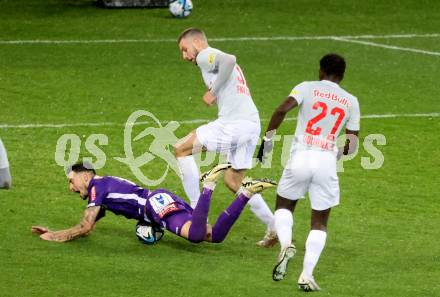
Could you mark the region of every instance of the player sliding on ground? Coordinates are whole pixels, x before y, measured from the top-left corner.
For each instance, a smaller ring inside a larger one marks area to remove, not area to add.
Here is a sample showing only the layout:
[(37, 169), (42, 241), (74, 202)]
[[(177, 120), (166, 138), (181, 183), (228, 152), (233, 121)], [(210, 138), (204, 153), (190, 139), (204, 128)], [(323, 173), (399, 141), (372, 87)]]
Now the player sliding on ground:
[[(274, 187), (276, 183), (267, 179), (255, 180), (248, 178), (244, 179), (235, 199), (219, 217), (213, 226), (206, 224), (212, 196), (217, 181), (225, 170), (230, 168), (231, 164), (219, 164), (209, 171), (202, 175), (201, 180), (203, 187), (197, 206), (193, 210), (185, 201), (169, 191), (162, 189), (152, 191), (140, 187), (126, 179), (110, 176), (97, 176), (94, 169), (84, 164), (79, 163), (72, 166), (68, 176), (70, 190), (78, 193), (84, 200), (88, 198), (88, 204), (83, 218), (79, 224), (69, 229), (58, 231), (51, 231), (45, 227), (33, 226), (31, 232), (39, 234), (41, 239), (50, 241), (65, 242), (89, 234), (93, 229), (97, 221), (103, 217), (107, 209), (118, 215), (122, 215), (129, 219), (136, 219), (141, 225), (146, 224), (164, 227), (171, 232), (192, 242), (197, 243), (204, 241), (219, 243), (223, 241), (252, 195), (258, 193), (267, 188)], [(137, 230), (137, 235), (143, 240), (142, 235)]]
[[(295, 136), (292, 146), (290, 158), (285, 168), (277, 189), (275, 220), (275, 226), (281, 247), (278, 262), (273, 271), (273, 279), (277, 281), (282, 280), (287, 272), (288, 261), (295, 255), (295, 247), (292, 243), (293, 212), (297, 203), (308, 191), (312, 209), (311, 222), (311, 229), (306, 242), (306, 248), (303, 265), (303, 270), (298, 281), (299, 288), (306, 291), (315, 291), (320, 289), (313, 277), (313, 272), (325, 244), (327, 233), (327, 224), (331, 208), (339, 205), (339, 186), (336, 165), (337, 158), (343, 154), (347, 155), (355, 152), (357, 144), (357, 137), (360, 127), (360, 113), (357, 99), (338, 85), (343, 78), (346, 64), (344, 58), (336, 54), (326, 54), (320, 61), (319, 81), (304, 82), (294, 87), (290, 94), (273, 114), (261, 147), (258, 154), (258, 160), (263, 161), (265, 154), (271, 150), (272, 146), (271, 138), (282, 122), (287, 112), (299, 105), (299, 111)], [(347, 140), (344, 147), (338, 149), (336, 141), (345, 124)]]

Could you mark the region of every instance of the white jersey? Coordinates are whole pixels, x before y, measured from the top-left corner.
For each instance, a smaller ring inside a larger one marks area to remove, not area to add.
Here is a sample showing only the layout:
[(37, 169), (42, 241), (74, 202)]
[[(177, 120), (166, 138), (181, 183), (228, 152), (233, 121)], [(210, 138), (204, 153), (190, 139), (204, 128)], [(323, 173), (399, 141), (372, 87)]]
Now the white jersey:
[[(250, 92), (243, 74), (238, 64), (236, 64), (229, 78), (222, 87), (217, 91), (218, 119), (230, 121), (233, 120), (248, 120), (253, 122), (260, 123), (258, 111), (252, 99)], [(204, 82), (207, 88), (210, 89), (212, 85), (217, 78), (218, 72), (218, 63), (216, 63), (216, 56), (224, 53), (220, 50), (209, 47), (198, 53), (196, 60), (201, 71)]]
[(336, 143), (337, 138), (344, 125), (348, 130), (359, 131), (360, 127), (360, 112), (358, 99), (343, 89), (338, 84), (325, 80), (319, 81), (303, 82), (293, 88), (289, 96), (295, 98), (299, 106), (299, 111), (295, 136), (293, 143), (292, 149), (310, 149), (337, 152), (338, 149)]

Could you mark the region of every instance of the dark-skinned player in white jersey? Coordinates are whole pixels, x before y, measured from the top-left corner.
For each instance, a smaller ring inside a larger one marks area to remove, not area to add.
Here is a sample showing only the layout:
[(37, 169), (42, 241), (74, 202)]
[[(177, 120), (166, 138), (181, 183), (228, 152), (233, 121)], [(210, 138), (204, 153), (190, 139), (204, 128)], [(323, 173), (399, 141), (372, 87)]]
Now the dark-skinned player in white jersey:
[[(339, 204), (339, 186), (336, 168), (337, 161), (340, 156), (350, 154), (356, 151), (358, 134), (360, 127), (360, 112), (357, 98), (341, 88), (338, 84), (343, 80), (346, 64), (344, 58), (336, 54), (327, 54), (320, 60), (319, 81), (305, 81), (294, 87), (290, 94), (274, 112), (271, 119), (258, 154), (258, 159), (263, 163), (265, 155), (272, 149), (272, 138), (288, 112), (298, 106), (299, 110), (296, 130), (289, 159), (284, 170), (278, 186), (277, 192), (275, 218), (275, 227), (280, 243), (281, 249), (276, 266), (273, 271), (273, 279), (277, 281), (282, 280), (286, 274), (289, 261), (297, 251), (292, 243), (293, 213), (298, 200), (308, 192), (312, 209), (311, 218), (311, 229), (305, 245), (305, 253), (302, 272), (298, 280), (298, 287), (305, 291), (317, 291), (321, 289), (314, 279), (313, 272), (326, 242), (328, 220), (331, 209)], [(336, 144), (337, 139), (344, 126), (346, 138), (344, 147), (338, 148)]]

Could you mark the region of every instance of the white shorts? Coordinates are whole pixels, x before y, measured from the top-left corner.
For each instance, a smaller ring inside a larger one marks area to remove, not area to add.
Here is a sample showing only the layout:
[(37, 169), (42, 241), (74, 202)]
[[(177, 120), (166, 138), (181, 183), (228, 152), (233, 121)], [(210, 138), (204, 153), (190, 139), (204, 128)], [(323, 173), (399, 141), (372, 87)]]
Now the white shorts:
[(9, 166), (9, 164), (7, 156), (6, 150), (0, 138), (0, 169), (4, 168), (8, 168)]
[(284, 198), (292, 200), (304, 199), (304, 196), (308, 191), (312, 210), (324, 210), (338, 205), (340, 197), (339, 185), (336, 167), (336, 157), (334, 153), (330, 152), (311, 150), (293, 150), (291, 154), (290, 158), (286, 165), (279, 183), (277, 190), (278, 195)]
[(227, 156), (228, 161), (232, 164), (232, 168), (239, 170), (240, 169), (248, 169), (252, 168), (253, 155), (258, 141), (261, 129), (259, 123), (243, 120), (227, 121), (218, 119), (201, 126), (196, 129), (197, 140), (210, 152), (217, 152)]

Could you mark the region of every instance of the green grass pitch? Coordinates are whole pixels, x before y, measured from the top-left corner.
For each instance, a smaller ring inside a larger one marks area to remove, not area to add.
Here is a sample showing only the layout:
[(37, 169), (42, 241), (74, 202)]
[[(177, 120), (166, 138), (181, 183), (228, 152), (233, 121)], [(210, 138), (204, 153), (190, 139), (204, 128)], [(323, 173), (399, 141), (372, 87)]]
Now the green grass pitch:
[[(41, 241), (30, 233), (30, 225), (46, 225), (54, 229), (70, 227), (80, 220), (85, 203), (68, 191), (63, 169), (54, 162), (56, 142), (64, 133), (76, 134), (82, 139), (81, 157), (89, 156), (84, 142), (91, 133), (108, 135), (108, 145), (99, 146), (107, 156), (106, 166), (98, 173), (125, 177), (137, 181), (127, 166), (113, 159), (123, 156), (123, 124), (134, 110), (143, 109), (153, 113), (162, 121), (184, 121), (175, 133), (180, 137), (198, 126), (189, 120), (215, 118), (216, 110), (205, 107), (201, 101), (204, 89), (198, 68), (181, 59), (176, 43), (171, 41), (186, 27), (195, 26), (205, 30), (209, 38), (236, 38), (210, 44), (237, 56), (265, 125), (273, 110), (298, 82), (317, 79), (318, 59), (327, 52), (338, 52), (346, 57), (349, 66), (342, 86), (359, 97), (362, 115), (406, 114), (434, 114), (422, 117), (364, 118), (361, 123), (361, 143), (368, 134), (384, 134), (388, 144), (378, 147), (386, 160), (378, 170), (364, 170), (360, 158), (370, 156), (362, 145), (356, 158), (344, 164), (345, 172), (340, 174), (342, 204), (331, 212), (327, 244), (314, 275), (323, 289), (318, 296), (440, 296), (440, 214), (439, 210), (440, 126), (439, 80), (440, 74), (440, 1), (328, 1), (194, 0), (194, 11), (188, 19), (174, 20), (165, 9), (102, 9), (85, 0), (0, 0), (0, 136), (8, 150), (13, 178), (13, 189), (0, 192), (0, 296), (211, 296), (300, 296), (295, 283), (301, 270), (310, 213), (309, 201), (301, 202), (296, 210), (294, 233), (298, 254), (290, 265), (287, 280), (275, 283), (270, 275), (280, 249), (259, 249), (254, 244), (263, 236), (264, 228), (249, 211), (245, 211), (223, 245), (192, 244), (169, 233), (155, 246), (140, 245), (134, 234), (134, 222), (110, 214), (100, 222), (91, 236), (64, 244)], [(242, 37), (395, 35), (416, 34), (410, 38), (364, 38), (347, 41), (324, 39), (275, 40), (238, 40)], [(214, 195), (210, 221), (214, 220), (233, 196), (220, 184)], [(282, 171), (279, 145), (275, 150), (272, 169), (255, 168), (248, 174), (278, 179)], [(172, 172), (161, 185), (183, 195), (181, 181)], [(153, 176), (160, 174), (166, 165), (156, 158), (144, 170)], [(284, 135), (293, 134), (295, 121), (286, 121), (279, 132)], [(49, 126), (56, 124), (105, 123), (114, 123), (104, 126)], [(36, 40), (79, 40), (85, 43), (35, 43)], [(264, 193), (266, 201), (274, 207), (274, 190)], [(145, 40), (131, 42), (95, 43), (100, 40)], [(388, 48), (356, 43), (351, 42), (357, 40), (393, 47)], [(148, 143), (134, 147), (139, 155)], [(30, 43), (4, 42), (19, 40), (34, 41)]]

